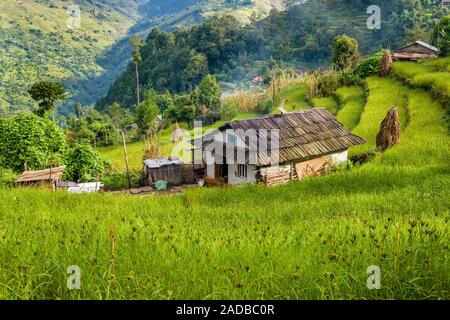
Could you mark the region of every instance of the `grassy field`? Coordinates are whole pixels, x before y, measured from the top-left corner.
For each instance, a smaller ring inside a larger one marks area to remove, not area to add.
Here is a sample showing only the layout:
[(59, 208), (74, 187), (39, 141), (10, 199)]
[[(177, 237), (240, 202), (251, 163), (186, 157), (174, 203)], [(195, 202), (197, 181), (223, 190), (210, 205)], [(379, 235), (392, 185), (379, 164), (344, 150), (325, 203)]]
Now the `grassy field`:
[(324, 108), (330, 112), (335, 115), (338, 113), (339, 109), (339, 105), (335, 98), (333, 97), (324, 97), (322, 98), (314, 98), (312, 99), (312, 103), (314, 108)]
[(382, 121), (386, 116), (388, 111), (394, 106), (398, 106), (402, 128), (404, 129), (408, 122), (408, 99), (407, 95), (409, 89), (396, 80), (392, 79), (368, 78), (367, 83), (370, 93), (359, 123), (353, 130), (354, 134), (364, 137), (368, 142), (364, 145), (358, 146), (352, 149), (350, 153), (352, 155), (359, 154), (365, 152), (374, 151), (376, 148), (376, 136), (379, 131), (380, 125)]
[(418, 63), (412, 62), (405, 62), (395, 63), (393, 69), (395, 75), (415, 86), (433, 90), (441, 94), (441, 95), (450, 96), (450, 58), (435, 59), (437, 60), (422, 61)]
[(343, 87), (338, 89), (336, 93), (340, 106), (337, 118), (348, 130), (352, 130), (356, 127), (360, 120), (360, 118), (365, 106), (365, 97), (363, 89), (355, 86), (356, 87)]
[[(355, 130), (370, 136), (376, 134), (380, 120), (390, 105), (400, 103), (409, 113), (409, 122), (402, 132), (400, 145), (376, 157), (371, 163), (322, 177), (273, 188), (251, 185), (237, 187), (188, 190), (180, 196), (139, 198), (113, 194), (72, 195), (31, 190), (0, 191), (0, 299), (195, 299), (450, 299), (449, 212), (450, 199), (449, 138), (442, 107), (425, 92), (404, 87), (394, 80), (370, 78), (368, 103)], [(71, 264), (81, 267), (81, 291), (69, 291), (66, 287), (67, 275), (66, 270)], [(382, 274), (382, 290), (367, 290), (367, 268), (372, 265), (380, 266)], [(114, 236), (114, 256), (111, 252), (111, 229)]]

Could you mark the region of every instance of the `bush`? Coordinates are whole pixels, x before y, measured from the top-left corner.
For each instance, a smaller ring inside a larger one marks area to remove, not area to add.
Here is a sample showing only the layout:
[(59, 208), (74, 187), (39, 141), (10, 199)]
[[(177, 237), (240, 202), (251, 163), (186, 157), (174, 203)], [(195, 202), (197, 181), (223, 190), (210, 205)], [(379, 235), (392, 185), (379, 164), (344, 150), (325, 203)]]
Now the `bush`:
[[(109, 172), (103, 176), (101, 180), (104, 185), (104, 191), (115, 191), (129, 188), (128, 187), (128, 174), (125, 172)], [(131, 181), (131, 188), (137, 188), (141, 186), (141, 175), (140, 171), (130, 171)]]
[(60, 159), (65, 157), (67, 147), (66, 138), (64, 132), (50, 121), (32, 114), (25, 114), (12, 118), (4, 119), (0, 119), (0, 165), (5, 168), (11, 169), (17, 172), (23, 172), (26, 163), (28, 170), (39, 170), (47, 167), (60, 165)]
[(0, 168), (0, 188), (11, 188), (15, 186), (15, 182), (17, 178), (17, 174), (12, 170), (10, 169), (6, 169)]
[(360, 85), (362, 80), (358, 74), (354, 72), (354, 70), (350, 68), (347, 68), (347, 69), (340, 71), (338, 75), (339, 79), (339, 83), (341, 87), (352, 86), (358, 86)]
[(273, 111), (275, 107), (275, 103), (270, 99), (266, 99), (261, 102), (260, 103), (257, 108), (257, 112), (261, 114), (269, 114)]
[(359, 77), (360, 79), (364, 79), (371, 76), (376, 76), (380, 75), (381, 69), (381, 60), (383, 56), (386, 51), (384, 50), (367, 57), (361, 64), (359, 64), (355, 71), (355, 75)]
[(221, 115), (220, 115), (222, 120), (226, 120), (227, 121), (231, 120), (238, 115), (239, 110), (235, 103), (231, 100), (228, 100), (224, 102), (221, 109)]
[(64, 179), (76, 182), (88, 182), (95, 181), (99, 175), (103, 172), (105, 165), (104, 161), (102, 160), (98, 151), (93, 149), (91, 145), (85, 142), (78, 142), (70, 149), (68, 155), (67, 166), (64, 172)]

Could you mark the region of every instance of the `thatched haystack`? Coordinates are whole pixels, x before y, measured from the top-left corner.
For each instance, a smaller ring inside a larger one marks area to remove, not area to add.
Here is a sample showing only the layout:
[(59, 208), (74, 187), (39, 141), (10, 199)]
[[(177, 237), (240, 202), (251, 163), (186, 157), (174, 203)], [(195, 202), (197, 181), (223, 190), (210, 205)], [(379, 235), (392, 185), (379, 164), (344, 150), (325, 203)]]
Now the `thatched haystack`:
[(172, 142), (174, 143), (182, 141), (183, 138), (181, 129), (180, 128), (178, 124), (179, 123), (176, 123), (174, 129), (172, 133)]
[(389, 75), (392, 68), (392, 64), (393, 62), (391, 52), (387, 51), (386, 51), (383, 56), (380, 63), (381, 75), (383, 77), (385, 77)]
[(401, 129), (401, 125), (397, 107), (395, 106), (390, 109), (390, 110), (385, 118), (381, 123), (380, 130), (376, 138), (377, 149), (382, 152), (393, 146), (399, 142), (400, 135)]

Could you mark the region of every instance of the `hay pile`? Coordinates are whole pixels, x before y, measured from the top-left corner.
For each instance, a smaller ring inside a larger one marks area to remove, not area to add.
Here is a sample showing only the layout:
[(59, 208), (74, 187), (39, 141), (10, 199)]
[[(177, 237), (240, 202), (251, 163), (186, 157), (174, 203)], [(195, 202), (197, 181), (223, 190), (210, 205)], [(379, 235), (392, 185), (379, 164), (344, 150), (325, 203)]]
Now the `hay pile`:
[(386, 51), (383, 56), (380, 63), (381, 75), (383, 77), (384, 77), (388, 76), (391, 70), (393, 61), (392, 62), (392, 57), (391, 52), (387, 51)]
[(400, 135), (401, 129), (401, 125), (397, 107), (395, 106), (390, 109), (390, 110), (385, 118), (381, 124), (379, 133), (376, 138), (377, 149), (382, 152), (393, 146), (399, 142)]

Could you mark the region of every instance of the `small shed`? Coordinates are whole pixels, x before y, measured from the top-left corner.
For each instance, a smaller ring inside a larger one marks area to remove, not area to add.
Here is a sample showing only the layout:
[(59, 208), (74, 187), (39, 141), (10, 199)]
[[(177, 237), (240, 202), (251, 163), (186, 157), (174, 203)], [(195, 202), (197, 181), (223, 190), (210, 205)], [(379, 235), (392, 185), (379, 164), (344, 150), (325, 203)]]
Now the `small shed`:
[(21, 176), (16, 180), (16, 185), (20, 187), (36, 187), (49, 188), (55, 190), (60, 181), (64, 171), (65, 166), (60, 166), (62, 167), (51, 168), (43, 170), (35, 171), (27, 171), (23, 172)]
[(438, 58), (439, 54), (439, 49), (422, 41), (416, 41), (398, 49), (394, 52), (393, 56), (394, 60), (399, 61), (417, 61), (421, 59), (429, 59)]
[(159, 159), (149, 159), (144, 161), (144, 174), (146, 179), (151, 186), (158, 181), (162, 180), (172, 185), (178, 185), (183, 183), (182, 161), (180, 159), (163, 158)]

